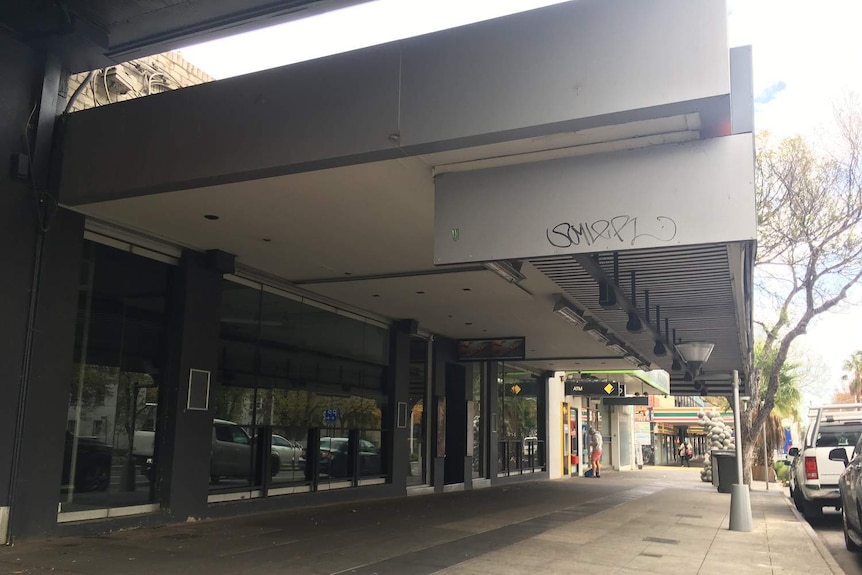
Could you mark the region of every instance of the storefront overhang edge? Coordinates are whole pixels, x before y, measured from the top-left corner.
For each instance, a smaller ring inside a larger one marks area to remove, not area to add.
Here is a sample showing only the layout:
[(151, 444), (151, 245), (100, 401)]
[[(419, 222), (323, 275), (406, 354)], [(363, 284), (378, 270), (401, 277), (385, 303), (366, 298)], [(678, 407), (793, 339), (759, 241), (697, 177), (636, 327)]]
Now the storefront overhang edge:
[(733, 136), (651, 147), (644, 149), (555, 160), (468, 172), (442, 174), (435, 180), (435, 265), (507, 259), (521, 259), (572, 254), (743, 241), (756, 239), (754, 175), (754, 140), (750, 132)]

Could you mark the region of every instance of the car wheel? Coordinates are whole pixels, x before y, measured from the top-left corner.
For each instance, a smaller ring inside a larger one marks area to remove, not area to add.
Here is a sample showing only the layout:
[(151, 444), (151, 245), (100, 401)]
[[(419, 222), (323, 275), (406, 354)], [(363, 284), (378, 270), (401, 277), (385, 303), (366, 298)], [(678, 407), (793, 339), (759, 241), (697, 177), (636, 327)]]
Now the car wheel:
[(791, 491), (794, 504), (797, 510), (802, 514), (804, 510), (803, 505), (804, 502), (801, 495), (799, 489)]
[(856, 553), (862, 551), (862, 548), (853, 542), (849, 535), (849, 530), (847, 518), (846, 513), (846, 509), (842, 509), (842, 524), (845, 546), (848, 551)]
[(276, 454), (271, 454), (271, 461), (270, 463), (271, 467), (270, 471), (271, 477), (275, 477), (280, 471), (281, 462), (280, 457)]
[(76, 482), (76, 490), (80, 492), (99, 491), (103, 491), (108, 488), (110, 480), (110, 467), (109, 463), (95, 462), (84, 467), (78, 475)]
[(811, 501), (811, 502), (803, 500), (803, 508), (802, 512), (806, 519), (810, 520), (820, 520), (823, 516), (823, 509), (822, 504), (815, 501)]

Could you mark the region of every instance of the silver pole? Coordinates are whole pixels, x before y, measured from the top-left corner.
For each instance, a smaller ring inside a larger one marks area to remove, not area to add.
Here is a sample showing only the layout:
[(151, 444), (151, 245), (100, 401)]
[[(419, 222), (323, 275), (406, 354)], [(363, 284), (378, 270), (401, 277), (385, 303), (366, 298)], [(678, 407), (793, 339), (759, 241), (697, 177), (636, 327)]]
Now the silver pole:
[(729, 529), (735, 531), (750, 532), (752, 528), (752, 518), (749, 488), (743, 482), (742, 445), (740, 404), (739, 395), (739, 379), (738, 370), (733, 370), (732, 375), (735, 433), (736, 439), (737, 483), (731, 486), (731, 502), (729, 522)]
[(733, 398), (734, 406), (734, 419), (735, 435), (736, 439), (735, 443), (735, 447), (737, 463), (737, 485), (743, 485), (743, 474), (741, 426), (740, 411), (739, 388), (739, 376), (737, 370), (733, 370), (732, 375)]

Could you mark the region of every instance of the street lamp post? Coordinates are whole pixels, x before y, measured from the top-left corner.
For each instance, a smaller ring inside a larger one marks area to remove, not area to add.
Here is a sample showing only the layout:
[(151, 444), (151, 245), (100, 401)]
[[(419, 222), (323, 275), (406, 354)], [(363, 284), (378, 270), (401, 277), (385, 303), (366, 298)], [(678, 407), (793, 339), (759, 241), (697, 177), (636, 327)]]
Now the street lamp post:
[(732, 379), (734, 410), (734, 420), (736, 440), (735, 445), (737, 464), (737, 483), (732, 485), (731, 498), (731, 505), (729, 523), (729, 530), (748, 532), (752, 531), (752, 520), (749, 488), (743, 482), (742, 442), (738, 370), (733, 370)]

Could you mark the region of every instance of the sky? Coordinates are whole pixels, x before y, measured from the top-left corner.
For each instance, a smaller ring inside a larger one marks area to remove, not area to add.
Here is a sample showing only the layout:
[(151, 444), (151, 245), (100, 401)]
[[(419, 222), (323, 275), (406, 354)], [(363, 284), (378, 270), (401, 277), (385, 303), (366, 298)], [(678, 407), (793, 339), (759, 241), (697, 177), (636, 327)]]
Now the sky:
[[(751, 45), (754, 63), (755, 129), (768, 131), (776, 138), (800, 135), (828, 146), (833, 106), (852, 93), (862, 94), (862, 43), (856, 40), (862, 16), (862, 0), (727, 0), (729, 46)], [(563, 0), (377, 0), (310, 18), (186, 48), (180, 51), (186, 59), (218, 79), (320, 57), (553, 4)], [(827, 403), (841, 384), (841, 364), (855, 351), (862, 349), (858, 326), (862, 324), (862, 294), (857, 290), (851, 303), (816, 320), (792, 350), (796, 358), (807, 365), (804, 386), (806, 404)]]

